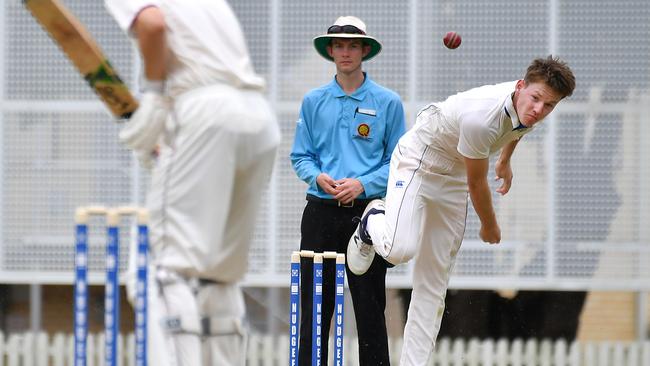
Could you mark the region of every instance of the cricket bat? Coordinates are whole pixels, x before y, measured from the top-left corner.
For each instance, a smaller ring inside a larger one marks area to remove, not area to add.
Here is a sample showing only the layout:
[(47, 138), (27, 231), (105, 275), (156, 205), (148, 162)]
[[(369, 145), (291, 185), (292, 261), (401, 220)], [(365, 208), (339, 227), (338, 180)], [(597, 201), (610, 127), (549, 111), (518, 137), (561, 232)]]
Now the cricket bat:
[(121, 118), (129, 118), (139, 105), (126, 85), (108, 61), (92, 36), (76, 17), (58, 0), (23, 0), (25, 5), (51, 37), (60, 47), (76, 67), (90, 86), (98, 95), (114, 116)]

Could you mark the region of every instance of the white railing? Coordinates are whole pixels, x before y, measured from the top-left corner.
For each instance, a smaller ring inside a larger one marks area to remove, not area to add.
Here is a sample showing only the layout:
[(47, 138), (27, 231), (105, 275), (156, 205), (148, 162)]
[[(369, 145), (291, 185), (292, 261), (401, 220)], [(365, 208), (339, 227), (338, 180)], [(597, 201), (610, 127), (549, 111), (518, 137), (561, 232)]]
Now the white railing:
[[(516, 340), (512, 342), (505, 340), (457, 340), (441, 339), (429, 363), (430, 366), (650, 366), (650, 341), (642, 342), (576, 342), (569, 344), (563, 341), (552, 342), (530, 340), (526, 341)], [(73, 339), (71, 335), (59, 333), (51, 336), (44, 333), (26, 333), (5, 335), (0, 331), (0, 366), (73, 366)], [(287, 335), (275, 336), (254, 334), (249, 339), (247, 366), (283, 366), (289, 364), (288, 355), (289, 344)], [(103, 334), (91, 334), (88, 340), (88, 366), (103, 366), (104, 341)], [(134, 338), (131, 333), (118, 340), (121, 356), (121, 366), (134, 366)], [(345, 339), (346, 366), (358, 365), (356, 338)], [(402, 339), (392, 339), (390, 345), (392, 358), (391, 365), (398, 365)]]

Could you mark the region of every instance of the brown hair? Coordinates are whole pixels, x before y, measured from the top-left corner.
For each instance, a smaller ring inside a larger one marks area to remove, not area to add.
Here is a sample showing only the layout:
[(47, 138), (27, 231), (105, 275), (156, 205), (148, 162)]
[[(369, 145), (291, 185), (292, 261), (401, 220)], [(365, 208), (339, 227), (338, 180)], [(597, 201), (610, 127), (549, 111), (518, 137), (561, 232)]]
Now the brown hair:
[(563, 98), (572, 95), (575, 85), (575, 78), (573, 73), (565, 62), (556, 57), (550, 55), (546, 58), (540, 58), (533, 60), (527, 70), (524, 80), (528, 84), (538, 82), (543, 82), (555, 91), (560, 94)]

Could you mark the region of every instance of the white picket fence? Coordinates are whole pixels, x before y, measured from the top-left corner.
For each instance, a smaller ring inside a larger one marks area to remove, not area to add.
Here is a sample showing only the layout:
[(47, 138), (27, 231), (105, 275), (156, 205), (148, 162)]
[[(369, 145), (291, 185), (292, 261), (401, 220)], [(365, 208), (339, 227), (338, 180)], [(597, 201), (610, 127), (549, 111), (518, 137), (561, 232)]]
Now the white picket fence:
[[(457, 340), (440, 339), (428, 366), (650, 366), (650, 342), (604, 342), (572, 343), (530, 340), (526, 341), (517, 340), (510, 342), (503, 340)], [(0, 366), (73, 366), (73, 337), (68, 334), (56, 334), (52, 336), (42, 333), (37, 334), (29, 333), (14, 334), (6, 336), (0, 331)], [(274, 336), (253, 334), (249, 339), (247, 366), (283, 366), (289, 364), (288, 355), (289, 344), (287, 336)], [(103, 366), (103, 334), (89, 335), (88, 344), (88, 366)], [(134, 336), (130, 334), (119, 338), (120, 353), (123, 355), (120, 366), (134, 366)], [(356, 339), (345, 339), (345, 366), (358, 365)], [(398, 365), (402, 339), (392, 339), (390, 345), (392, 358), (391, 365)]]

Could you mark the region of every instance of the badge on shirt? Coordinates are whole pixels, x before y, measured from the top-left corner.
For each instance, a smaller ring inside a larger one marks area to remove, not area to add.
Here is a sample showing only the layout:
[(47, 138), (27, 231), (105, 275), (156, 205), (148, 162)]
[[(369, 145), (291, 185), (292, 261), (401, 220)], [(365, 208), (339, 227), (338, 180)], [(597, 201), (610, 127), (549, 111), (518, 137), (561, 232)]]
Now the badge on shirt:
[(357, 112), (360, 114), (362, 114), (370, 116), (376, 116), (376, 111), (372, 109), (361, 108), (357, 108)]
[(365, 123), (362, 123), (357, 126), (357, 132), (359, 136), (367, 138), (369, 136), (370, 132), (370, 127), (369, 125)]

